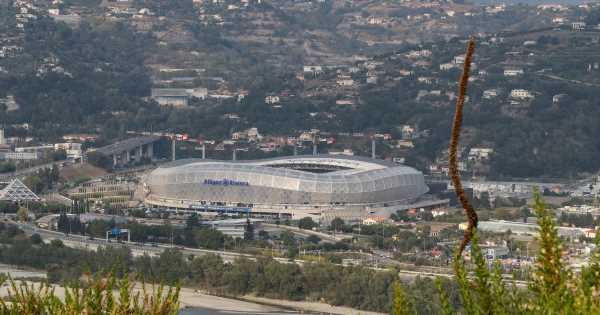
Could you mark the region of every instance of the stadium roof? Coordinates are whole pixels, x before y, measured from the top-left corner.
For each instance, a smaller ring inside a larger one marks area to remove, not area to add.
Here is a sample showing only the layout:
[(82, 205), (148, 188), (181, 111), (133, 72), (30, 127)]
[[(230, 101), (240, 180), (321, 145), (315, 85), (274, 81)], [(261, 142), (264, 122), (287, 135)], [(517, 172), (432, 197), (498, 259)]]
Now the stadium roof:
[[(323, 155), (319, 156), (297, 156), (285, 157), (263, 160), (235, 161), (221, 161), (194, 159), (190, 159), (178, 161), (164, 165), (152, 172), (149, 178), (149, 184), (162, 185), (173, 182), (182, 183), (187, 182), (192, 183), (197, 182), (203, 178), (223, 179), (223, 178), (245, 182), (259, 182), (264, 185), (276, 187), (287, 187), (294, 190), (304, 190), (318, 192), (326, 192), (333, 189), (332, 184), (341, 184), (349, 190), (356, 190), (362, 192), (373, 191), (393, 186), (411, 184), (418, 177), (422, 178), (422, 173), (410, 167), (373, 159), (333, 155)], [(318, 173), (278, 166), (288, 163), (308, 163), (343, 166), (330, 172)], [(419, 185), (419, 189), (426, 190), (424, 183), (415, 183)]]

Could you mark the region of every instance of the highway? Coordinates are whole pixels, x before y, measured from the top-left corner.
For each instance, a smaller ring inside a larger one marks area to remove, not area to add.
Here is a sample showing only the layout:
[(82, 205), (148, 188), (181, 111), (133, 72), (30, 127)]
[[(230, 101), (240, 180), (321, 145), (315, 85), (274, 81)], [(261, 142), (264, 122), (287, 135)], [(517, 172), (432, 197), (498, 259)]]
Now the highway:
[(60, 162), (52, 162), (54, 163), (49, 163), (36, 166), (28, 168), (15, 171), (16, 172), (0, 174), (0, 181), (7, 181), (12, 179), (29, 175), (43, 169), (50, 168), (55, 164), (60, 165)]
[(99, 247), (106, 246), (123, 246), (129, 248), (134, 256), (141, 256), (145, 254), (152, 256), (159, 256), (165, 249), (172, 248), (176, 248), (186, 255), (190, 255), (199, 256), (209, 254), (216, 254), (222, 257), (225, 262), (233, 262), (235, 259), (244, 257), (250, 259), (256, 259), (252, 255), (228, 251), (221, 251), (201, 249), (178, 246), (173, 246), (162, 244), (147, 244), (123, 241), (119, 242), (112, 240), (108, 243), (105, 239), (93, 238), (86, 236), (70, 234), (69, 235), (59, 232), (38, 228), (29, 224), (8, 220), (7, 223), (15, 225), (21, 229), (28, 235), (39, 234), (45, 242), (50, 242), (53, 240), (59, 240), (69, 247), (90, 250), (95, 250)]
[(279, 225), (275, 224), (263, 223), (263, 227), (268, 231), (272, 231), (284, 229), (292, 232), (299, 235), (306, 236), (314, 235), (319, 237), (324, 241), (331, 242), (335, 243), (343, 240), (343, 239), (352, 238), (352, 234), (346, 234), (340, 233), (336, 235), (332, 235), (321, 232), (306, 229), (302, 229), (297, 227), (280, 224)]
[[(256, 256), (247, 254), (229, 251), (221, 251), (173, 246), (162, 244), (146, 244), (124, 241), (118, 242), (114, 241), (108, 242), (104, 239), (91, 238), (79, 235), (69, 235), (59, 232), (38, 228), (30, 224), (18, 222), (12, 220), (6, 219), (5, 223), (16, 225), (28, 235), (39, 234), (45, 242), (50, 242), (57, 239), (62, 241), (65, 246), (87, 250), (95, 250), (100, 247), (107, 246), (123, 246), (129, 248), (134, 256), (138, 256), (147, 255), (155, 257), (159, 256), (165, 249), (171, 248), (175, 248), (181, 251), (185, 256), (200, 256), (208, 254), (215, 254), (220, 256), (224, 262), (230, 263), (239, 258), (245, 258), (251, 260), (256, 260)], [(455, 276), (445, 268), (427, 267), (421, 268), (414, 266), (412, 268), (421, 269), (423, 270), (398, 270), (399, 275), (402, 279), (411, 280), (417, 277), (435, 278), (440, 277), (452, 278)], [(294, 263), (302, 265), (307, 262), (303, 260), (297, 260), (291, 261), (286, 258), (273, 257), (274, 260), (283, 263)], [(381, 253), (376, 253), (371, 256), (378, 256), (380, 260), (388, 262), (393, 261), (388, 257)], [(517, 287), (526, 287), (529, 282), (516, 280), (515, 283)], [(503, 275), (507, 283), (512, 283), (512, 275)], [(389, 271), (392, 269), (372, 267), (371, 265), (370, 269), (382, 271)], [(404, 264), (395, 261), (398, 268)]]

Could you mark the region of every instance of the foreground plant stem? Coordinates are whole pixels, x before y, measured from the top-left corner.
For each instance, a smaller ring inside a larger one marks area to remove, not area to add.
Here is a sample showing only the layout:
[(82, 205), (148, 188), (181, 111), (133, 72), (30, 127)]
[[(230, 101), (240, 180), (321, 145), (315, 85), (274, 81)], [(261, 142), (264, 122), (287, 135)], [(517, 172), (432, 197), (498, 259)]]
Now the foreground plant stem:
[(477, 214), (466, 196), (462, 185), (458, 168), (457, 152), (458, 148), (460, 133), (462, 127), (463, 109), (466, 96), (472, 58), (475, 47), (475, 42), (472, 37), (468, 43), (467, 50), (462, 73), (459, 85), (459, 92), (456, 104), (454, 117), (451, 134), (451, 138), (449, 150), (449, 170), (452, 182), (456, 193), (468, 219), (468, 225), (457, 252), (457, 256), (460, 256), (466, 246), (472, 238), (473, 234), (473, 230), (477, 227), (478, 219)]

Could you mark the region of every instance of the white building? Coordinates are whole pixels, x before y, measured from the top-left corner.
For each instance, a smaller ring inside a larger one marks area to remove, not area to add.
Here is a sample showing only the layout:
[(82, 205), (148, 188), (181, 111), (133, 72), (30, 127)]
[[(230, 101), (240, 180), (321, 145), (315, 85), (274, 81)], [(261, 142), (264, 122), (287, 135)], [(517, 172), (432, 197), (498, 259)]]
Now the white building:
[(404, 125), (401, 127), (402, 139), (406, 140), (410, 140), (415, 138), (416, 132), (415, 128), (409, 125)]
[(470, 161), (474, 161), (487, 160), (490, 158), (494, 151), (492, 148), (471, 148), (469, 152), (468, 158)]
[(316, 75), (321, 74), (323, 71), (322, 66), (304, 66), (303, 68), (303, 72), (308, 73), (312, 73), (310, 74)]
[(554, 17), (552, 20), (553, 23), (556, 24), (561, 25), (566, 23), (567, 21), (567, 19), (563, 17)]
[(268, 104), (276, 104), (280, 102), (280, 97), (275, 95), (270, 95), (265, 97), (265, 103)]
[(430, 50), (423, 49), (425, 50), (414, 50), (409, 52), (406, 56), (410, 58), (429, 57), (433, 54), (432, 53)]
[(5, 160), (35, 160), (39, 157), (37, 152), (0, 152), (0, 160), (4, 159)]
[(464, 64), (465, 60), (466, 60), (466, 56), (464, 55), (458, 55), (453, 58), (453, 63), (456, 65), (460, 65)]
[(187, 107), (189, 99), (193, 97), (202, 99), (206, 98), (208, 94), (208, 90), (204, 88), (186, 89), (180, 88), (155, 88), (151, 90), (151, 98), (155, 100), (159, 105), (166, 106), (183, 107)]
[(354, 84), (354, 80), (350, 78), (338, 78), (336, 82), (339, 86), (353, 86)]
[(497, 97), (499, 93), (497, 89), (488, 89), (483, 92), (483, 96), (481, 96), (485, 99), (491, 99)]
[(252, 127), (245, 131), (249, 140), (254, 141), (258, 141), (262, 140), (263, 136), (261, 135), (256, 127)]
[(452, 69), (456, 67), (456, 64), (452, 63), (444, 63), (439, 65), (439, 69), (443, 71), (447, 71)]
[(573, 22), (572, 25), (572, 30), (576, 31), (580, 31), (585, 30), (586, 26), (586, 23), (584, 22)]
[(426, 84), (432, 84), (433, 82), (433, 78), (429, 77), (419, 77), (417, 78), (418, 82)]
[(78, 159), (82, 157), (82, 147), (81, 143), (57, 143), (55, 144), (54, 145), (54, 149), (57, 150), (64, 150), (66, 153), (68, 159)]
[(535, 97), (530, 91), (523, 89), (513, 89), (512, 91), (511, 89), (510, 96), (511, 98), (520, 99), (532, 99)]
[(512, 69), (505, 69), (504, 72), (504, 76), (509, 77), (513, 77), (521, 75), (525, 74), (524, 73), (523, 69), (519, 68), (514, 68)]
[(370, 25), (381, 25), (385, 23), (385, 19), (382, 17), (378, 17), (372, 16), (367, 19), (367, 23)]

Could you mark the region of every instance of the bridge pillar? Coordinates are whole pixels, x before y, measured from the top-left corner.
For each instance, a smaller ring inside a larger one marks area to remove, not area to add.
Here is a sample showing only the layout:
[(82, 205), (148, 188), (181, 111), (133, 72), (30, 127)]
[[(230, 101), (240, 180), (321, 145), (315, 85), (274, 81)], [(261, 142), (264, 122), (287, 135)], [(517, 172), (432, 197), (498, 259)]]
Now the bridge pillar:
[(147, 157), (151, 159), (152, 161), (154, 158), (153, 145), (155, 144), (151, 143), (147, 145), (147, 149), (146, 151)]
[(143, 155), (143, 145), (142, 145), (137, 148), (136, 160), (139, 161), (142, 159)]

